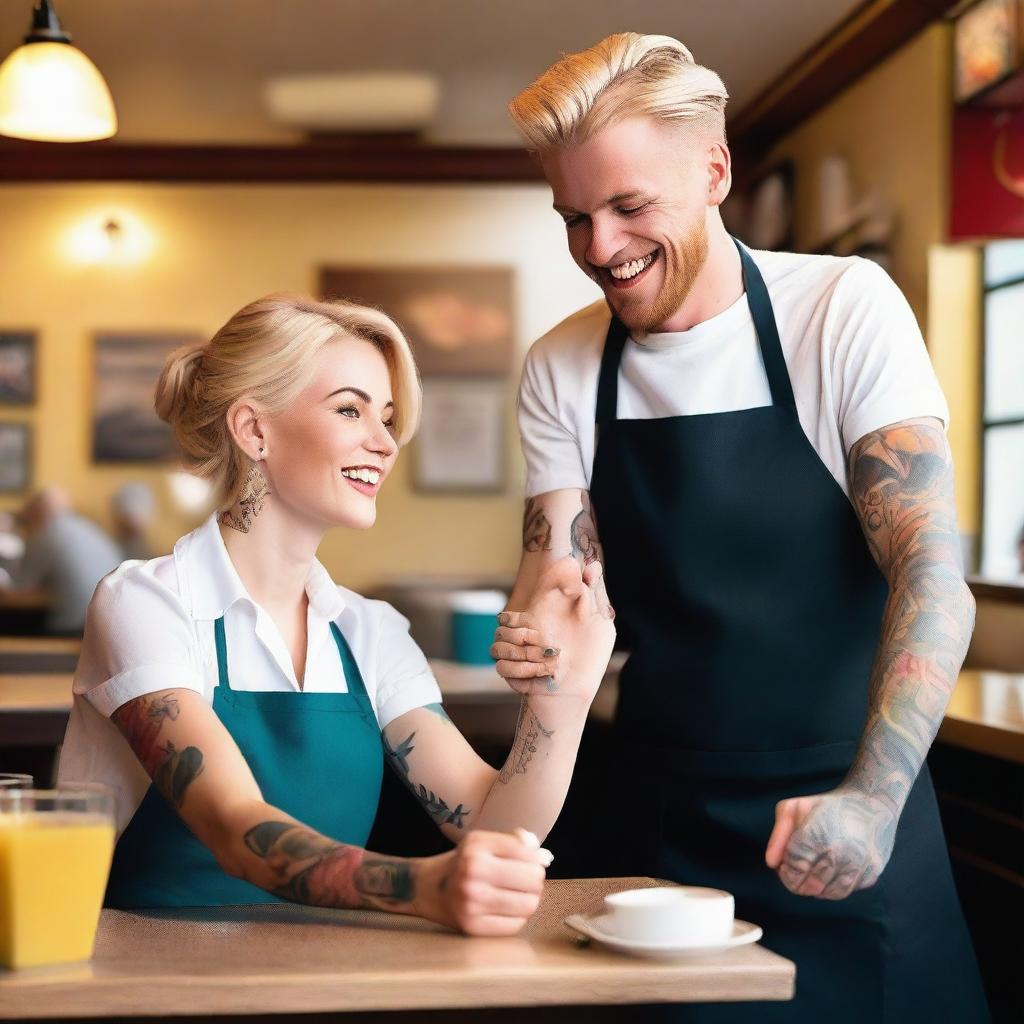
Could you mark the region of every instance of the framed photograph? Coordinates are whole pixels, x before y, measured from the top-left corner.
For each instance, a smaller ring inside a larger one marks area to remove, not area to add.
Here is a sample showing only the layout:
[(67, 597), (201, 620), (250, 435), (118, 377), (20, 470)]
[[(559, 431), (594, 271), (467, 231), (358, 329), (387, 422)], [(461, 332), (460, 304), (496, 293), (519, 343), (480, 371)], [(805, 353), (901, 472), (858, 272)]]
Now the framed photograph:
[(159, 419), (153, 408), (155, 386), (168, 354), (179, 346), (196, 340), (196, 336), (138, 332), (134, 333), (100, 333), (95, 337), (94, 360), (94, 393), (92, 431), (92, 458), (95, 463), (146, 463), (167, 461), (173, 454), (174, 446), (169, 426)]
[(0, 405), (31, 405), (36, 399), (36, 334), (30, 331), (12, 331), (0, 330)]
[(420, 428), (413, 444), (413, 477), (415, 489), (422, 492), (496, 493), (505, 489), (505, 430), (507, 383), (504, 379), (429, 378), (424, 380), (423, 411)]
[(963, 11), (954, 21), (954, 98), (961, 103), (973, 99), (1010, 76), (1020, 65), (1020, 50), (1017, 0), (981, 0)]
[(327, 298), (343, 298), (382, 309), (399, 324), (411, 344), (422, 378), (508, 376), (514, 360), (513, 300), (513, 269), (502, 267), (454, 266), (445, 268), (357, 268), (328, 267), (321, 270), (321, 293)]
[(23, 493), (29, 489), (31, 481), (31, 428), (27, 424), (0, 422), (0, 493), (7, 494)]

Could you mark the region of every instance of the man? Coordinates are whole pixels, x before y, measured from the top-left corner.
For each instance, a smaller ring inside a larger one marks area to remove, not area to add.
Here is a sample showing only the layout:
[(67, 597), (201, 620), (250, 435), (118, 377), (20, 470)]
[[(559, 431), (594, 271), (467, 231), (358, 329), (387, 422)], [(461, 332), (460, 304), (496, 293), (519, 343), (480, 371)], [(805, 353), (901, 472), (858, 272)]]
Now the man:
[(557, 639), (522, 613), (540, 571), (570, 550), (595, 570), (602, 563), (618, 629), (632, 655), (621, 674), (619, 706), (605, 785), (587, 796), (595, 829), (589, 849), (618, 845), (617, 856), (593, 866), (732, 890), (739, 915), (764, 926), (764, 944), (797, 962), (796, 999), (790, 1003), (706, 1007), (688, 1011), (696, 1019), (751, 1021), (980, 1021), (988, 1015), (955, 891), (925, 760), (974, 628), (974, 603), (962, 575), (943, 398), (906, 300), (881, 269), (861, 259), (746, 251), (726, 233), (718, 210), (732, 182), (724, 129), (725, 87), (674, 38), (625, 33), (559, 61), (509, 105), (514, 121), (543, 164), (574, 260), (604, 291), (604, 300), (576, 313), (535, 344), (524, 367), (518, 416), (528, 471), (523, 555), (516, 586), (492, 649), (502, 674), (519, 690), (558, 687)]
[(64, 491), (56, 486), (48, 486), (28, 501), (19, 516), (26, 535), (24, 555), (14, 574), (14, 586), (19, 590), (45, 592), (51, 602), (43, 626), (47, 633), (62, 635), (79, 635), (84, 627), (86, 610), (99, 580), (122, 562), (121, 551), (98, 526), (74, 512)]

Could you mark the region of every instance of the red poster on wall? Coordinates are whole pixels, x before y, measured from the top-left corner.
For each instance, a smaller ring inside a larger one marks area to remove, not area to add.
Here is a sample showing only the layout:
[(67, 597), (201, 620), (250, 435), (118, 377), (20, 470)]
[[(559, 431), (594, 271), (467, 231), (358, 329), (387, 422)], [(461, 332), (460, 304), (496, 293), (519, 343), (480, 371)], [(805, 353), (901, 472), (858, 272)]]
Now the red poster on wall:
[(952, 191), (949, 234), (952, 241), (1005, 237), (1024, 237), (1024, 108), (1009, 110), (974, 108), (961, 108), (954, 112), (952, 155)]

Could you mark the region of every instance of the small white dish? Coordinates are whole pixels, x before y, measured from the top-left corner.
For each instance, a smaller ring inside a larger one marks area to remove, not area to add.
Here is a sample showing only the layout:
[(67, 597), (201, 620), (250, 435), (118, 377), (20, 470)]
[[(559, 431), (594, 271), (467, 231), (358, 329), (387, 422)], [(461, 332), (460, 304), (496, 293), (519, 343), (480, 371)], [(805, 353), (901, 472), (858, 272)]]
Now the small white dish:
[(659, 958), (668, 959), (703, 956), (725, 951), (732, 948), (757, 942), (763, 935), (762, 927), (739, 920), (734, 921), (732, 934), (725, 942), (712, 945), (681, 944), (677, 942), (642, 942), (618, 936), (609, 930), (606, 914), (591, 915), (572, 915), (563, 921), (568, 927), (614, 951), (647, 958)]

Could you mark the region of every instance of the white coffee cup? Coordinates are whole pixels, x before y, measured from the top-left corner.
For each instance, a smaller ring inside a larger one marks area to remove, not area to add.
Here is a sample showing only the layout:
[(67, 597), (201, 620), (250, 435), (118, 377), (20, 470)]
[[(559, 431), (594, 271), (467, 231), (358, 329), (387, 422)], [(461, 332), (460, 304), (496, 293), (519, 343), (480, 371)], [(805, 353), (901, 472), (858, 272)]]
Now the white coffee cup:
[(733, 895), (725, 891), (700, 887), (676, 886), (629, 890), (604, 897), (607, 929), (617, 937), (632, 941), (699, 946), (722, 944), (732, 936), (735, 912)]

